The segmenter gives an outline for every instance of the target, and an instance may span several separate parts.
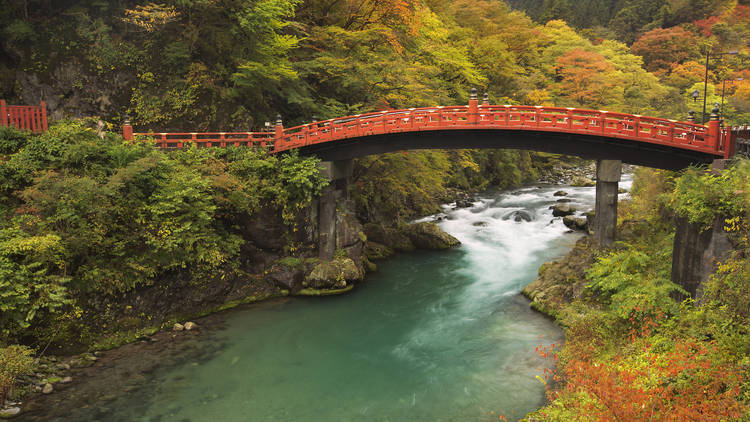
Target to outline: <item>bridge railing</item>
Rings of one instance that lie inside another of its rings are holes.
[[[140,133],[132,133],[133,137],[144,139],[149,139],[156,143],[159,147],[167,149],[182,148],[190,144],[194,144],[198,147],[226,147],[230,146],[263,147],[272,146],[274,139],[274,133],[270,132],[224,132],[178,133],[174,132],[166,133],[155,133],[144,132]]]
[[[0,100],[0,125],[7,127],[15,127],[19,129],[31,131],[37,133],[45,132],[48,128],[46,104],[43,100],[39,106],[8,106],[5,100]]]
[[[279,122],[273,132],[153,133],[132,133],[132,128],[123,126],[123,132],[126,138],[138,135],[153,138],[162,148],[180,148],[189,143],[195,143],[201,146],[261,146],[270,147],[273,153],[327,142],[394,133],[439,130],[496,129],[560,132],[653,143],[698,151],[719,156],[729,154],[731,147],[731,137],[720,131],[718,118],[709,122],[708,126],[659,118],[605,111],[555,107],[477,104],[473,99],[468,106],[442,106],[380,111],[319,121],[284,129]]]
[[[282,151],[330,141],[390,133],[417,131],[479,128],[564,132],[642,141],[714,153],[721,155],[727,148],[721,137],[713,136],[708,127],[691,123],[615,112],[553,107],[496,105],[481,105],[473,113],[470,106],[430,107],[376,112],[321,121],[285,129],[276,142],[274,151]]]

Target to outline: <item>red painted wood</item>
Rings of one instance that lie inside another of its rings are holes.
[[[200,146],[271,146],[274,153],[326,142],[337,142],[358,137],[382,134],[437,130],[480,129],[521,130],[593,135],[611,138],[665,145],[722,156],[731,150],[731,137],[723,135],[717,121],[705,126],[659,118],[604,111],[554,107],[476,104],[472,103],[467,106],[445,106],[381,111],[320,121],[290,128],[275,127],[273,132],[197,133],[136,133],[135,135],[152,138],[164,148],[178,148],[187,143],[194,143]]]
[[[36,133],[40,133],[46,131],[48,127],[47,123],[46,104],[43,100],[39,106],[8,106],[4,100],[0,100],[0,125],[8,127],[9,126],[24,130],[28,130]]]

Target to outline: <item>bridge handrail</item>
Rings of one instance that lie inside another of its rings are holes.
[[[661,118],[600,110],[540,106],[479,104],[473,99],[469,105],[421,107],[415,108],[377,111],[323,120],[287,128],[277,125],[274,132],[140,133],[134,135],[153,137],[163,147],[181,147],[188,142],[194,142],[203,146],[254,145],[270,146],[274,153],[325,142],[392,133],[440,130],[490,129],[526,130],[569,133],[645,142],[704,152],[719,156],[730,154],[732,142],[731,134],[720,130],[718,121],[711,120],[707,126]],[[245,136],[240,139],[229,139],[229,135]]]
[[[46,132],[48,128],[46,104],[44,101],[41,101],[39,106],[18,105],[12,106],[7,105],[6,100],[0,100],[0,126],[9,127],[15,127],[22,130],[28,130],[37,133]]]

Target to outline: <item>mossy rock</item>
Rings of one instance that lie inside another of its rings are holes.
[[[375,224],[369,223],[364,226],[366,236],[369,242],[374,242],[379,243],[399,252],[407,252],[415,250],[415,246],[407,235],[402,231],[398,229],[385,227]]]
[[[575,176],[570,183],[571,186],[576,187],[591,187],[596,185],[596,182],[588,178],[581,176]]]
[[[393,250],[387,246],[373,241],[369,241],[365,244],[364,253],[365,257],[370,260],[378,260],[387,258],[393,255]]]
[[[438,250],[447,249],[461,244],[460,241],[453,236],[443,231],[436,223],[430,222],[424,222],[408,225],[403,228],[404,232],[415,246],[421,249]]]
[[[363,280],[364,276],[363,272],[350,257],[340,256],[330,261],[321,262],[315,266],[305,279],[305,288],[321,289],[342,288],[347,286],[347,282]]]

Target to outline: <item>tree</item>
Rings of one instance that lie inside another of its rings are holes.
[[[594,106],[606,102],[606,97],[611,94],[611,89],[615,86],[610,74],[616,70],[601,54],[580,49],[573,49],[556,60],[556,71],[560,80],[555,87],[559,95],[572,99],[577,104],[583,106]]]
[[[669,72],[675,67],[692,59],[696,59],[700,57],[700,52],[698,48],[698,42],[695,36],[691,33],[680,27],[673,27],[665,29],[658,28],[645,33],[641,36],[633,43],[632,48],[633,53],[642,56],[644,60],[646,69],[657,74],[664,74]]]

